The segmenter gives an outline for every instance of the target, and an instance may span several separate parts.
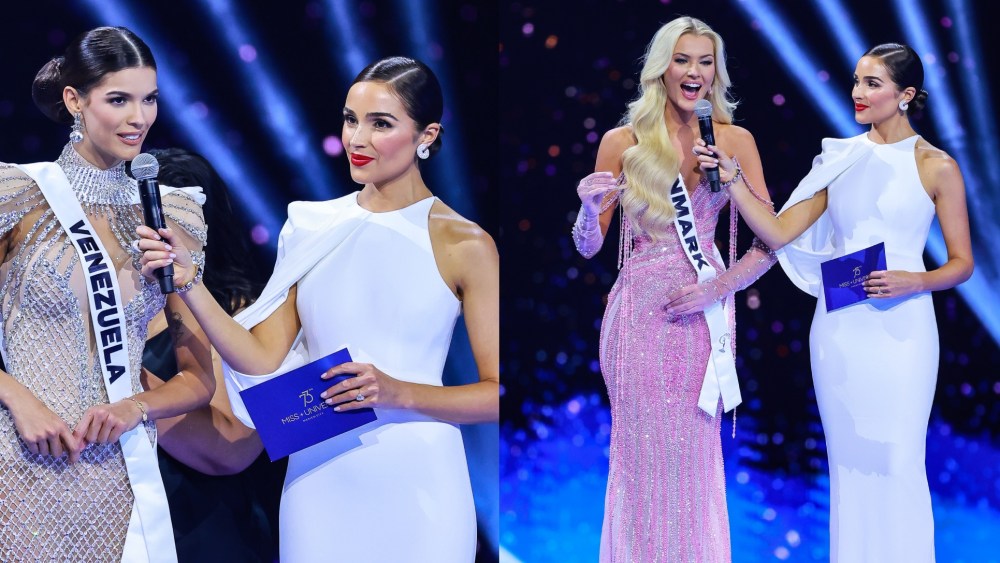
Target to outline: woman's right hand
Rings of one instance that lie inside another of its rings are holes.
[[[69,457],[69,463],[76,462],[86,444],[75,437],[67,424],[62,419],[31,393],[27,391],[15,400],[10,401],[8,407],[13,417],[16,430],[28,449],[32,454],[59,457],[66,453]]]
[[[588,215],[595,216],[599,214],[601,210],[601,205],[605,195],[612,190],[620,189],[617,180],[611,172],[594,172],[581,180],[577,188],[577,192],[582,202],[584,209]]]
[[[182,286],[195,277],[196,274],[192,265],[193,260],[189,250],[185,248],[179,238],[168,228],[160,229],[158,233],[148,226],[142,225],[135,230],[140,237],[137,247],[144,253],[140,260],[142,275],[151,280],[156,281],[155,270],[171,264],[174,266],[174,280],[175,286]]]

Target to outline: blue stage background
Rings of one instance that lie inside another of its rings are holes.
[[[616,275],[616,225],[600,255],[588,262],[575,253],[569,233],[579,205],[574,186],[592,170],[600,136],[618,122],[634,94],[644,47],[661,24],[680,15],[698,16],[719,31],[727,43],[729,69],[740,104],[735,121],[755,135],[771,195],[780,206],[808,170],[822,138],[857,135],[850,94],[854,64],[868,47],[890,40],[911,43],[921,55],[927,70],[928,107],[915,126],[921,134],[959,160],[968,186],[977,275],[961,289],[934,295],[941,337],[941,366],[928,439],[927,466],[934,504],[938,562],[1000,562],[1000,410],[998,252],[995,244],[1000,202],[995,108],[1000,44],[989,23],[987,3],[964,0],[920,1],[648,1],[582,0],[578,2],[521,1],[500,10],[501,149],[503,297],[501,471],[501,560],[596,562],[606,482],[610,423],[606,393],[597,362],[598,333],[605,298]],[[734,562],[829,560],[827,456],[810,377],[807,338],[815,301],[795,288],[776,267],[737,299],[738,365],[744,396],[734,440],[728,421],[722,424]],[[943,258],[943,243],[935,230],[926,259],[931,267]],[[753,235],[741,226],[741,250]]]
[[[49,121],[34,107],[30,96],[32,79],[44,63],[63,52],[70,38],[99,25],[126,25],[149,43],[159,66],[160,114],[143,149],[180,147],[202,153],[220,172],[250,223],[250,235],[256,243],[248,259],[260,264],[261,279],[266,279],[272,268],[277,237],[290,201],[330,199],[361,188],[350,179],[347,157],[340,142],[341,114],[349,83],[366,64],[384,56],[405,55],[424,60],[441,79],[445,100],[443,149],[422,167],[425,182],[443,201],[499,238],[496,141],[498,137],[496,51],[498,35],[497,3],[455,0],[290,0],[278,2],[243,2],[236,0],[77,0],[71,1],[40,0],[5,4],[0,53],[4,75],[0,85],[0,162],[30,162],[54,159],[66,142],[68,130]],[[498,545],[498,424],[463,426],[482,540],[478,561],[496,561]],[[460,320],[446,368],[446,383],[458,383],[477,377],[464,326]]]

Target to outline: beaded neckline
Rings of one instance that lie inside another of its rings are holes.
[[[137,199],[137,183],[125,173],[125,161],[121,162],[115,166],[105,170],[99,169],[85,159],[73,148],[72,144],[67,144],[56,161],[66,175],[74,193],[90,215],[106,206],[132,206]]]

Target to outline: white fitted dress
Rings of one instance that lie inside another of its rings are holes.
[[[260,321],[281,300],[288,287],[297,281],[297,308],[302,327],[302,346],[297,349],[302,361],[316,360],[347,346],[354,361],[370,363],[397,380],[442,386],[442,373],[461,304],[439,274],[427,228],[429,212],[435,200],[433,196],[396,211],[375,214],[358,206],[356,193],[329,202],[293,203],[279,243],[279,258],[272,278],[258,302],[235,318],[248,327]],[[476,545],[476,517],[462,438],[458,426],[409,411],[377,409],[379,420],[291,455],[280,507],[280,550],[282,563],[341,561],[355,563],[468,563],[474,560]],[[240,375],[228,369],[227,375],[236,414],[246,416],[235,391],[268,378]]]
[[[926,431],[938,373],[939,343],[931,293],[920,293],[904,298],[865,301],[828,313],[823,298],[819,297],[810,335],[810,353],[817,400],[826,438],[830,469],[831,561],[845,563],[924,563],[934,561],[933,519],[925,463]],[[914,151],[918,135],[890,144],[877,144],[864,135],[844,140],[827,140],[810,176],[828,176],[817,183],[804,180],[785,208],[810,196],[824,182],[829,182],[827,211],[810,233],[777,254],[788,275],[801,287],[822,297],[822,282],[812,270],[814,262],[849,253],[885,241],[887,270],[925,271],[922,255],[936,208],[919,180]]]

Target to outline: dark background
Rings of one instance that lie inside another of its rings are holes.
[[[158,118],[143,149],[182,147],[203,153],[218,168],[252,227],[261,225],[252,257],[263,280],[270,274],[277,235],[289,201],[329,199],[361,188],[351,181],[345,153],[329,155],[323,151],[325,137],[340,138],[342,108],[349,84],[364,65],[384,56],[405,55],[424,60],[442,80],[445,99],[443,149],[421,167],[427,186],[451,206],[498,238],[498,165],[496,156],[498,88],[496,71],[497,11],[496,3],[457,0],[416,2],[383,0],[354,2],[289,0],[260,2],[175,0],[154,2],[125,0],[40,1],[5,3],[0,48],[3,76],[0,82],[0,161],[22,163],[54,159],[67,141],[68,128],[51,122],[36,109],[30,97],[32,79],[45,62],[63,52],[69,39],[98,25],[126,25],[149,43],[159,66],[160,105]],[[464,433],[486,553],[497,551],[497,424],[465,427]],[[446,372],[446,380],[458,383],[476,375],[461,320]],[[250,63],[239,56],[241,45],[251,45],[257,56]],[[265,216],[254,213],[247,201],[258,200]],[[351,48],[365,53],[356,61],[346,55]],[[268,87],[284,105],[269,104]],[[223,169],[227,158],[241,176]],[[216,143],[215,153],[203,150]],[[170,87],[182,83],[185,90]]]
[[[520,539],[518,556],[534,549],[507,528],[526,519],[524,494],[516,490],[540,479],[564,480],[584,469],[576,462],[552,462],[552,474],[538,468],[554,436],[570,435],[567,458],[589,440],[605,440],[607,397],[597,361],[599,329],[608,291],[617,275],[617,214],[601,252],[588,262],[576,253],[569,233],[580,203],[575,191],[579,179],[593,171],[600,135],[617,125],[635,95],[642,54],[658,27],[681,14],[701,18],[725,39],[733,95],[741,102],[734,121],[755,136],[770,193],[779,208],[809,169],[823,137],[843,137],[824,117],[824,108],[805,91],[770,46],[772,38],[745,11],[750,3],[774,6],[790,25],[796,43],[807,48],[849,112],[855,59],[847,63],[815,2],[649,1],[584,0],[577,2],[522,1],[507,4],[500,11],[501,179],[504,190],[502,225],[502,368],[501,488],[505,547]],[[808,332],[816,300],[794,287],[776,265],[748,291],[737,295],[737,362],[745,404],[739,408],[739,463],[781,476],[806,474],[818,479],[828,471],[809,367]],[[941,338],[941,362],[931,426],[992,445],[1000,444],[1000,350],[967,301],[954,289],[933,294]],[[990,27],[987,2],[917,2],[941,50],[939,64],[927,72],[942,72],[956,95],[962,90],[963,53],[943,23],[957,3],[969,6],[980,30],[974,47],[983,64],[979,73],[992,106],[1000,102],[995,88],[1000,77],[1000,42]],[[906,42],[893,2],[841,1],[867,48],[883,42]],[[972,209],[977,268],[996,277],[998,252],[975,213],[997,220],[982,209]],[[925,115],[913,125],[932,145],[949,149],[930,117],[942,97],[931,90]],[[973,120],[996,118],[975,114],[958,99],[960,125],[967,134],[964,140],[977,158],[992,158],[971,134]],[[977,179],[979,201],[996,203],[1000,193],[981,168],[967,167],[962,172]],[[976,468],[966,478],[987,480],[978,492],[994,510],[1000,503],[992,470]],[[957,479],[944,484],[931,474],[932,491],[958,490]],[[1000,307],[994,294],[981,296],[975,308]],[[739,250],[747,248],[753,234],[741,223]],[[603,482],[580,493],[604,498]],[[717,244],[724,250],[729,236],[720,228]],[[728,419],[723,421],[724,442],[732,430]],[[950,51],[958,51],[958,62],[945,59]]]

